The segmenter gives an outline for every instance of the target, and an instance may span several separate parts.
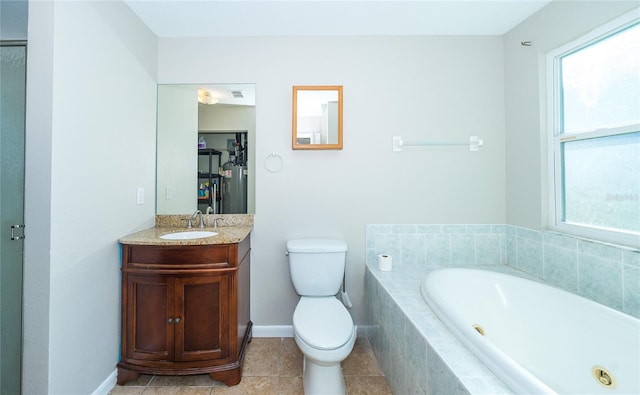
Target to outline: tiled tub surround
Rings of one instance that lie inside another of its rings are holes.
[[[367,264],[368,268],[365,274],[365,291],[368,304],[370,325],[368,329],[368,335],[376,357],[394,394],[509,394],[514,393],[494,375],[463,345],[449,331],[426,305],[420,293],[420,286],[428,272],[448,266],[429,264],[394,264],[391,272],[383,272],[379,270],[376,262]],[[503,265],[484,267],[509,273],[517,271]]]
[[[483,265],[483,269],[503,272],[522,277],[540,280],[582,295],[632,315],[640,316],[640,252],[587,241],[551,232],[539,232],[508,225],[367,225],[367,270],[365,274],[365,290],[369,306],[369,337],[376,355],[394,393],[451,394],[498,394],[513,393],[467,350],[444,326],[424,302],[420,294],[420,284],[430,271],[445,267],[458,267]],[[377,256],[381,253],[393,255],[393,268],[391,272],[380,272],[377,266]]]
[[[433,264],[446,266],[503,264],[520,270],[544,280],[550,284],[595,301],[630,315],[640,318],[640,249],[626,248],[592,241],[554,232],[534,230],[508,225],[367,225],[366,233],[367,263],[375,263],[379,253],[390,254],[393,258],[393,266],[407,264]]]
[[[514,226],[506,226],[507,246],[507,264],[544,280],[550,284],[636,317],[640,319],[640,251],[591,241],[553,232],[536,231]]]

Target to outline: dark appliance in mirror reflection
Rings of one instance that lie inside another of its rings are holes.
[[[236,139],[228,142],[229,160],[222,166],[221,189],[222,214],[247,214],[247,148],[246,133],[236,133]]]
[[[201,166],[199,163],[198,176],[198,208],[204,213],[212,213],[216,214],[220,213],[220,199],[218,190],[220,183],[220,176],[219,171],[221,164],[221,158],[222,152],[208,148],[198,148],[198,156],[203,160]]]

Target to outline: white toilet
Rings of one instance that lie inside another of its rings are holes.
[[[347,246],[344,241],[332,239],[300,239],[287,241],[287,251],[291,277],[295,290],[301,297],[293,315],[294,340],[304,355],[303,384],[305,395],[337,395],[346,393],[344,381],[340,364],[352,351],[356,338],[356,328],[349,313],[345,307],[335,296],[340,290],[345,268]]]

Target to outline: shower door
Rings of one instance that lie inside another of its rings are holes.
[[[0,42],[0,222],[0,381],[0,394],[21,394],[22,312],[23,259],[23,242],[24,228],[23,223],[24,189],[25,110],[26,80],[26,46],[22,43]]]

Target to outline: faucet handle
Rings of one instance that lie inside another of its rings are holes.
[[[187,222],[187,229],[191,229],[192,227],[192,222],[191,218],[185,218]]]

